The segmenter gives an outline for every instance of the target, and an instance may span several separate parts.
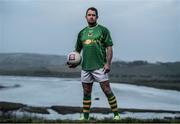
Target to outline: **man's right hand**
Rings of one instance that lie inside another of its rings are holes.
[[[66,64],[67,64],[69,68],[75,68],[79,65],[72,65],[67,62]]]

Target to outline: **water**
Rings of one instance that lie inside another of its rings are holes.
[[[82,86],[79,78],[72,79],[70,78],[66,78],[36,77],[32,77],[10,76],[0,76],[0,85],[7,86],[13,86],[18,84],[21,87],[0,89],[0,101],[16,102],[34,106],[50,106],[55,105],[76,106],[82,106]],[[116,96],[118,103],[119,108],[126,108],[149,109],[173,110],[176,110],[180,111],[180,92],[171,90],[165,90],[147,87],[142,86],[138,86],[126,84],[111,83],[112,90]],[[92,96],[92,107],[110,107],[107,100],[98,83],[94,83],[93,87]],[[98,97],[100,100],[93,100]]]

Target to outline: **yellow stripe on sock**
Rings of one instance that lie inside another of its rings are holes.
[[[110,97],[108,100],[110,101],[114,99],[116,97],[114,96]]]
[[[90,110],[87,110],[83,109],[84,114],[86,112],[90,112]]]
[[[116,99],[115,99],[111,101],[109,101],[110,104],[116,101]]]
[[[91,100],[84,100],[83,103],[91,103]]]
[[[88,108],[90,108],[90,105],[83,105],[83,107]]]
[[[117,106],[116,102],[115,104],[109,105],[112,107],[113,107]]]
[[[111,110],[114,112],[119,110],[117,109],[119,108],[115,108]]]

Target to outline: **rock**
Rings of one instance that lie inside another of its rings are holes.
[[[37,107],[27,106],[25,107],[24,107],[20,110],[23,111],[24,111],[32,113],[45,114],[49,114],[49,111],[48,113],[47,108],[43,107]]]
[[[101,99],[97,97],[93,100],[98,100]]]
[[[26,106],[26,105],[19,103],[5,102],[0,102],[0,111],[5,112],[16,110],[20,109],[21,108]]]

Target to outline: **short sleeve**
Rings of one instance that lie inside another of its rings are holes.
[[[110,31],[106,28],[105,27],[104,34],[104,39],[105,47],[112,46],[113,46],[112,37],[111,39]]]

